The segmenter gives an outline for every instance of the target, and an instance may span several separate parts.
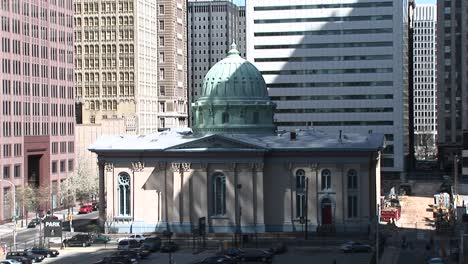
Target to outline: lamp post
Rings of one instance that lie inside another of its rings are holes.
[[[10,181],[4,179],[0,179],[0,182],[4,182],[9,184],[12,186],[13,194],[13,215],[15,222],[13,232],[13,242],[14,250],[16,250],[16,232],[17,234],[16,226],[17,222],[16,209],[16,186]]]

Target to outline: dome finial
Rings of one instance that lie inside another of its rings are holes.
[[[228,55],[238,55],[241,53],[237,50],[237,46],[234,41],[233,41],[231,45],[231,49],[229,50]]]

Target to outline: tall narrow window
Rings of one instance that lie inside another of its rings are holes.
[[[331,174],[330,170],[326,169],[322,171],[321,176],[321,189],[323,190],[330,189],[331,187]]]
[[[229,123],[229,114],[227,112],[223,112],[222,115],[222,122],[223,124],[228,123]]]
[[[356,190],[358,185],[357,174],[356,170],[352,169],[348,171],[347,176],[348,183],[347,185],[349,190]]]
[[[304,217],[305,215],[305,198],[306,200],[305,191],[305,181],[306,177],[305,175],[305,171],[301,169],[300,169],[296,171],[296,216],[297,218]]]
[[[358,213],[357,207],[358,205],[357,200],[357,196],[355,195],[349,195],[348,198],[348,218],[355,218],[358,216],[357,211]]]
[[[225,215],[226,213],[226,178],[224,174],[220,173],[216,173],[213,177],[213,214],[216,215]]]
[[[253,122],[254,124],[258,124],[259,122],[259,112],[254,112],[253,115]]]
[[[126,173],[120,173],[118,177],[118,215],[121,216],[130,216],[130,209],[131,205],[130,194],[130,176]]]

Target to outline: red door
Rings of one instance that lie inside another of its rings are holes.
[[[331,224],[332,224],[332,209],[331,204],[323,204],[322,207],[322,224],[326,225]]]

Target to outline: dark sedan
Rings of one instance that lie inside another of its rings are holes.
[[[360,242],[349,241],[347,242],[346,242],[340,247],[342,251],[346,253],[357,252],[370,252],[372,251],[372,247],[371,246]]]
[[[48,257],[56,257],[60,254],[59,253],[57,250],[53,250],[43,247],[32,247],[34,248],[25,249],[26,252],[31,252],[34,254],[43,255],[41,256]]]
[[[27,228],[34,228],[41,223],[40,219],[34,218],[35,219],[31,219],[31,220],[28,224]]]
[[[166,241],[168,242],[164,242],[160,249],[162,253],[163,252],[173,252],[178,250],[178,246],[175,242],[171,241]]]
[[[9,255],[10,256],[14,259],[18,259],[12,257],[23,257],[27,258],[32,262],[42,262],[42,259],[43,261],[45,257],[43,255],[35,254],[31,252],[21,251],[13,251],[7,253],[7,260]]]
[[[237,263],[234,259],[228,256],[225,256],[222,255],[218,256],[211,256],[204,259],[191,262],[191,264],[233,264]]]
[[[265,250],[257,249],[246,249],[230,248],[223,252],[222,253],[237,260],[239,260],[243,262],[254,261],[260,261],[266,263],[271,263],[273,258],[273,254],[272,253]]]
[[[73,238],[63,240],[64,245],[67,246],[79,246],[86,247],[91,245],[92,243],[92,237],[88,235],[76,235],[72,237]]]

